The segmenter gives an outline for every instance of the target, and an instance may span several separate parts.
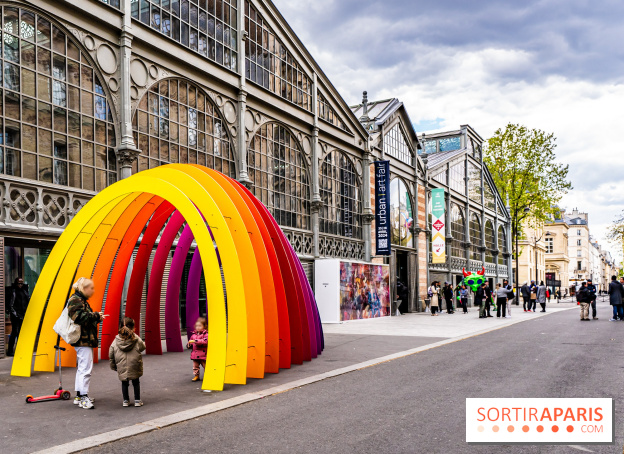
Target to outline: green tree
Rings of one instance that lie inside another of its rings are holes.
[[[517,240],[523,237],[523,229],[527,226],[537,227],[559,214],[558,203],[561,199],[573,187],[568,180],[568,166],[557,162],[555,153],[556,141],[554,134],[537,129],[530,129],[524,126],[510,123],[503,129],[498,129],[488,141],[484,151],[484,160],[490,171],[503,201],[508,202],[512,221],[513,254],[517,256]]]
[[[607,233],[607,237],[610,242],[620,247],[624,251],[624,212],[619,215],[619,216],[609,227]],[[620,270],[620,274],[621,276],[624,270]],[[624,260],[622,264],[624,267]]]

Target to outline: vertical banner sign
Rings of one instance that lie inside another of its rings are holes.
[[[444,189],[437,189],[432,189],[432,263],[445,263],[446,259],[445,250],[445,194]]]
[[[390,200],[389,161],[375,161],[375,211],[376,255],[385,255],[387,256],[391,254],[390,234]]]

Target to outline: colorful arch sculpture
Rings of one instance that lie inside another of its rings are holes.
[[[152,259],[145,315],[145,338],[148,354],[162,354],[160,320],[164,316],[167,351],[182,351],[179,311],[179,292],[184,264],[194,240],[197,244],[191,263],[187,288],[187,326],[199,315],[199,284],[202,271],[206,282],[209,335],[208,356],[202,389],[222,390],[225,383],[245,384],[247,378],[263,378],[265,373],[273,373],[319,356],[324,345],[319,313],[309,284],[294,250],[267,209],[240,183],[214,170],[195,165],[170,164],[136,174],[103,190],[79,211],[60,237],[47,260],[31,297],[12,366],[12,376],[30,376],[35,348],[34,371],[53,371],[56,335],[51,328],[61,312],[76,277],[85,276],[94,279],[96,291],[90,302],[94,310],[102,310],[110,316],[102,323],[101,356],[107,360],[108,348],[115,336],[122,309],[122,292],[132,257],[135,252],[124,313],[138,320],[148,263]],[[166,288],[164,315],[159,312],[166,261],[177,237],[176,243]],[[75,365],[75,354],[70,347],[63,355],[64,365]],[[41,332],[36,346],[37,332],[41,324]],[[225,296],[223,291],[222,274],[225,281]]]

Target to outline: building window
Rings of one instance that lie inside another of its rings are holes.
[[[462,209],[455,204],[452,204],[451,211],[451,232],[453,239],[451,246],[451,256],[456,257],[465,258],[464,245],[466,241],[465,234],[465,218]]]
[[[430,154],[433,153],[437,152],[437,141],[435,140],[424,141],[424,153]]]
[[[506,266],[507,264],[507,259],[505,255],[508,251],[507,246],[506,235],[505,230],[501,224],[498,230],[498,247],[499,251],[498,260],[498,264]]]
[[[120,7],[120,0],[100,0],[101,2],[109,5],[115,8],[119,9]]]
[[[577,271],[581,271],[582,269],[582,261],[577,261]]]
[[[132,17],[164,35],[217,64],[233,71],[237,70],[237,19],[236,0],[210,0],[206,1],[188,0],[133,0],[131,3]]]
[[[545,239],[546,249],[546,253],[553,253],[554,251],[554,238],[547,238]]]
[[[582,245],[582,241],[583,240],[579,239],[577,241],[577,246],[581,246]]]
[[[413,165],[413,155],[403,133],[399,124],[397,124],[387,132],[384,137],[384,152],[391,156],[392,156],[409,165]]]
[[[320,214],[320,232],[354,238],[361,239],[362,235],[361,226],[361,204],[359,190],[360,186],[357,178],[354,164],[343,152],[334,151],[327,155],[322,164],[320,176],[320,193],[323,204]]]
[[[481,261],[481,255],[480,248],[482,244],[481,237],[481,223],[478,217],[475,213],[472,212],[469,226],[471,246],[471,260]]]
[[[577,250],[577,257],[582,257],[582,250],[578,249],[580,250]]]
[[[253,184],[253,191],[256,197],[269,208],[279,225],[306,230],[310,229],[310,191],[308,175],[304,157],[296,140],[284,126],[273,123],[263,125],[250,142],[248,153],[249,176]]]
[[[411,198],[407,187],[401,178],[394,178],[391,182],[390,190],[391,200],[391,236],[392,244],[407,247],[413,247],[413,242],[412,229],[413,223]]]
[[[250,2],[245,0],[245,29],[248,33],[248,38],[245,42],[246,50],[246,78],[285,99],[308,111],[312,111],[312,82],[286,47],[275,34]]]
[[[0,93],[0,101],[4,106],[4,115],[0,120],[0,146],[0,172],[4,174],[97,192],[117,180],[116,156],[114,150],[116,143],[115,129],[109,104],[104,89],[87,56],[60,28],[43,17],[25,9],[4,6],[1,39],[4,50],[0,55],[1,75],[4,83]]]
[[[450,169],[450,188],[460,193],[461,194],[465,194],[466,190],[465,181],[465,163],[454,164]]]
[[[481,204],[481,169],[473,163],[469,161],[468,164],[468,195],[469,199],[477,203]]]
[[[577,232],[577,236],[581,236],[582,234],[580,229],[578,229]]]
[[[484,189],[484,201],[485,207],[493,211],[495,211],[496,207],[495,198],[493,191],[489,183],[485,182],[483,189]]]
[[[347,132],[350,132],[344,123],[336,113],[329,103],[319,90],[317,93],[317,97],[318,101],[317,105],[318,109],[318,115],[321,119],[326,121],[335,126]]]
[[[457,137],[439,139],[439,152],[450,151],[459,150],[461,147],[461,140],[459,136]]]
[[[486,249],[485,256],[485,261],[488,263],[495,263],[494,256],[493,252],[496,247],[495,241],[492,221],[487,220],[485,226],[485,245]]]
[[[447,184],[447,172],[446,170],[442,172],[433,177],[434,180],[446,186]]]
[[[169,163],[186,163],[199,164],[219,171],[231,177],[235,177],[234,159],[226,129],[216,108],[202,90],[192,84],[176,79],[167,79],[153,85],[140,101],[133,119],[134,137],[138,147],[141,151],[138,162],[134,164],[135,169],[140,171]]]

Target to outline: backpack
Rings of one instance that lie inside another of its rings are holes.
[[[429,298],[432,298],[433,296],[433,292],[430,287],[428,290],[428,294],[427,292]]]

